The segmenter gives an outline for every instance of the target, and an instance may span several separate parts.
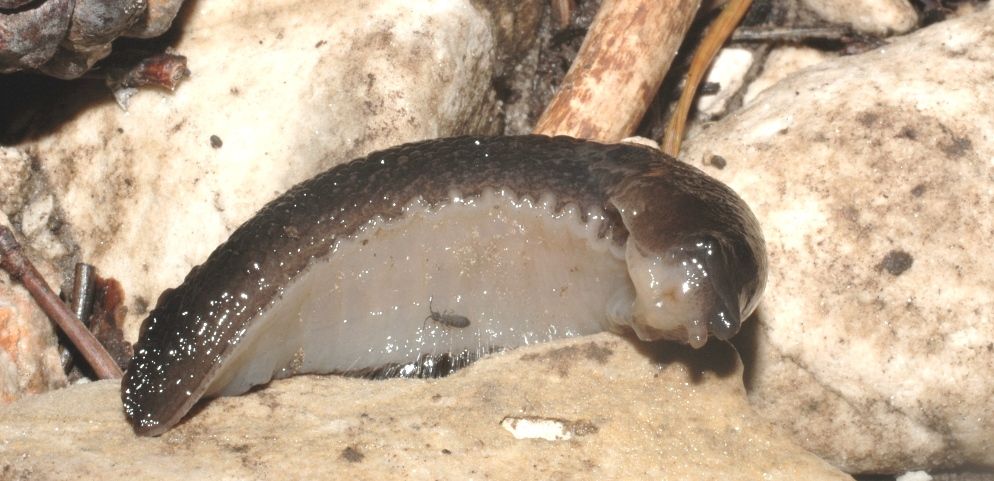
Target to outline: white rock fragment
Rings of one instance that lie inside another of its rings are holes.
[[[745,76],[748,72],[753,62],[753,55],[751,51],[739,48],[723,48],[717,55],[706,77],[705,82],[718,84],[720,88],[717,93],[699,96],[697,102],[697,109],[700,114],[710,118],[721,116],[725,113],[728,101],[740,90],[743,85]]]
[[[727,181],[752,206],[765,231],[771,266],[765,300],[754,321],[737,340],[750,371],[750,400],[765,417],[778,423],[813,452],[852,472],[902,472],[910,468],[953,468],[963,463],[994,464],[994,412],[990,408],[994,387],[994,267],[982,246],[994,245],[994,135],[994,97],[988,95],[994,70],[994,10],[942,22],[896,40],[885,49],[831,60],[782,80],[746,107],[687,140],[684,159]],[[712,166],[715,155],[725,159],[722,170]]]
[[[573,433],[567,429],[566,423],[561,420],[544,418],[528,417],[509,417],[504,418],[501,422],[501,426],[513,435],[515,439],[543,439],[549,441],[555,441],[568,440],[573,437]]]
[[[22,207],[23,197],[30,172],[30,158],[22,149],[0,146],[0,211],[9,215]]]
[[[907,32],[916,26],[918,20],[916,11],[907,0],[802,0],[802,3],[824,19],[830,22],[848,25],[858,31],[870,34],[883,35]]]
[[[654,149],[658,150],[660,148],[658,143],[655,140],[640,136],[634,136],[632,137],[628,137],[621,140],[620,143],[627,143],[631,144],[640,145]]]
[[[823,51],[808,47],[783,46],[773,49],[766,58],[761,74],[749,84],[743,98],[743,104],[748,105],[763,91],[792,74],[820,63],[835,56]]]
[[[42,195],[34,200],[23,208],[21,212],[21,229],[27,236],[34,236],[47,229],[47,225],[52,214],[52,210],[54,206],[54,200],[52,195]]]
[[[926,472],[922,471],[911,471],[900,475],[896,477],[895,481],[932,481],[933,477]]]

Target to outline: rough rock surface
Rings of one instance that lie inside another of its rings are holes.
[[[724,119],[687,142],[684,159],[729,182],[750,203],[764,226],[772,266],[766,297],[750,333],[737,341],[745,359],[751,401],[766,417],[789,429],[804,446],[849,471],[893,472],[955,465],[966,462],[994,464],[994,410],[994,263],[990,262],[989,246],[994,245],[994,111],[994,10],[988,10],[934,25],[866,54],[826,61],[767,90],[743,110]]]
[[[698,98],[696,104],[697,115],[707,118],[713,118],[718,117],[726,113],[729,101],[743,86],[745,77],[753,63],[754,57],[753,53],[747,49],[735,48],[724,48],[718,52],[704,82],[716,84],[720,88],[716,93],[701,94]]]
[[[907,0],[802,0],[802,3],[827,21],[848,25],[856,30],[870,34],[883,35],[907,32],[916,26],[918,20],[916,11]]]
[[[26,395],[39,393],[65,386],[67,379],[60,362],[57,340],[50,321],[38,308],[26,290],[12,283],[6,272],[0,272],[0,405],[20,398]],[[36,266],[44,277],[51,278],[54,272],[50,264],[39,261]],[[9,220],[0,211],[0,225],[9,226]]]
[[[760,93],[796,72],[815,65],[833,57],[834,56],[823,51],[808,47],[782,46],[773,49],[766,58],[760,75],[750,82],[743,97],[744,104],[750,104]]]
[[[34,123],[43,134],[18,146],[33,157],[52,185],[54,202],[78,241],[83,259],[97,266],[103,276],[119,279],[128,293],[129,322],[125,337],[135,340],[138,324],[162,290],[179,284],[192,266],[202,261],[228,234],[266,202],[294,184],[336,164],[402,142],[495,128],[491,116],[495,103],[490,82],[505,47],[493,44],[494,37],[508,38],[511,49],[520,49],[520,39],[537,20],[535,2],[526,2],[496,18],[463,0],[410,1],[242,1],[191,2],[176,49],[188,56],[192,77],[173,93],[144,89],[132,98],[126,113],[103,91],[103,100],[63,100]]]
[[[0,272],[0,404],[17,399],[26,394],[33,394],[64,386],[67,380],[59,360],[57,341],[51,323],[38,307],[25,289],[13,283],[5,272]],[[58,222],[53,209],[53,200],[42,177],[32,167],[30,157],[19,149],[0,147],[0,225],[11,227],[11,220],[5,213],[16,213],[15,220],[23,233],[20,240],[42,275],[52,286],[61,283],[54,262],[68,254],[64,241],[51,228]]]
[[[163,479],[621,479],[839,480],[852,479],[793,444],[781,432],[753,415],[741,384],[741,362],[726,344],[713,343],[701,352],[666,343],[649,346],[606,334],[524,348],[487,359],[444,379],[372,381],[314,376],[277,381],[246,396],[215,399],[175,429],[158,438],[136,438],[122,415],[117,384],[110,382],[89,383],[20,401],[0,411],[0,471],[11,480],[104,479]],[[510,419],[539,419],[560,427],[563,440],[517,439],[501,425]]]

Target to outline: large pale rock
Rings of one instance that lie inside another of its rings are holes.
[[[988,10],[933,26],[863,55],[826,61],[767,90],[742,111],[714,124],[687,143],[685,159],[728,181],[751,204],[765,228],[771,264],[767,293],[751,335],[741,339],[751,400],[764,415],[791,431],[803,445],[847,470],[894,472],[972,462],[994,464],[994,409],[994,265],[988,252],[994,243],[994,134],[994,10]]]
[[[52,185],[50,201],[63,210],[67,229],[75,233],[82,258],[98,267],[103,275],[119,279],[129,296],[126,338],[136,339],[137,326],[163,289],[178,285],[192,266],[201,262],[229,233],[262,205],[292,185],[334,165],[374,150],[405,142],[465,132],[485,132],[494,130],[491,78],[509,49],[518,50],[537,24],[536,1],[522,3],[512,12],[486,12],[466,0],[401,1],[228,1],[190,2],[175,49],[188,57],[192,77],[172,93],[147,88],[131,98],[128,112],[122,111],[105,92],[102,101],[61,101],[33,128],[46,134],[17,146],[32,154]],[[509,40],[507,49],[493,42],[498,37]]]
[[[246,396],[213,400],[180,426],[158,438],[136,438],[122,415],[118,387],[114,382],[90,383],[26,399],[0,410],[0,472],[13,478],[131,480],[139,472],[143,479],[611,479],[842,480],[852,479],[800,448],[750,411],[741,382],[741,363],[729,346],[716,343],[698,352],[672,344],[643,345],[608,334],[524,348],[480,362],[445,379],[369,381],[330,377],[299,377],[277,382]],[[503,426],[515,425],[521,437],[528,419],[545,428],[519,440]]]
[[[743,104],[750,104],[759,94],[794,73],[817,64],[834,57],[833,55],[810,47],[788,46],[781,46],[771,50],[765,60],[762,71],[748,86],[743,97]]]
[[[907,32],[916,26],[918,20],[916,11],[908,0],[802,0],[802,3],[827,21],[848,25],[858,31],[878,35],[884,35]]]

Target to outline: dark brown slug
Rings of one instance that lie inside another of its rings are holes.
[[[608,145],[562,137],[525,136],[489,138],[461,137],[402,145],[334,168],[292,188],[243,224],[175,289],[165,292],[142,326],[135,353],[121,385],[124,408],[138,434],[159,435],[177,424],[201,398],[244,393],[253,386],[298,373],[356,373],[387,367],[392,375],[438,375],[459,361],[499,349],[607,330],[632,330],[643,339],[676,338],[699,348],[710,334],[724,340],[735,334],[759,301],[766,279],[766,253],[757,220],[732,190],[694,168],[651,149],[630,145]],[[458,328],[424,320],[435,311],[473,321]]]

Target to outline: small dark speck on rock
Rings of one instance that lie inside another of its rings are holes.
[[[961,157],[972,149],[972,142],[969,138],[963,137],[954,137],[951,141],[947,143],[940,144],[940,148],[949,158],[957,158]]]
[[[231,447],[232,451],[239,453],[245,453],[249,451],[250,447],[249,445],[245,444],[237,444],[239,445],[234,445]]]
[[[874,125],[879,119],[879,115],[875,113],[871,112],[863,112],[857,116],[857,121],[865,127],[870,127]]]
[[[724,169],[727,165],[727,160],[723,157],[719,155],[712,155],[709,160],[709,163],[713,166],[719,169]]]
[[[212,147],[212,148],[217,149],[223,146],[223,142],[219,136],[215,135],[211,135],[210,138],[210,143]]]
[[[148,300],[141,296],[137,296],[134,301],[134,305],[137,312],[142,314],[148,312],[149,304]]]
[[[315,48],[318,48],[326,44],[327,42],[324,40],[320,40],[315,44]]]
[[[446,449],[442,449],[441,452],[443,454],[449,455],[453,453],[450,450]]]
[[[926,184],[919,184],[912,188],[911,193],[914,197],[920,197],[924,194],[927,189],[925,185]]]
[[[357,448],[350,446],[342,450],[340,455],[342,459],[344,459],[349,462],[356,463],[361,462],[365,456]]]
[[[721,84],[717,82],[704,82],[701,86],[699,90],[699,95],[715,95],[720,92],[721,88]]]
[[[905,138],[911,140],[917,140],[917,134],[916,130],[908,126],[904,126],[900,131],[897,136],[901,138]]]
[[[900,250],[893,250],[886,254],[882,261],[876,266],[878,270],[885,270],[889,273],[895,276],[900,275],[909,269],[913,263],[913,257],[907,252]]]

